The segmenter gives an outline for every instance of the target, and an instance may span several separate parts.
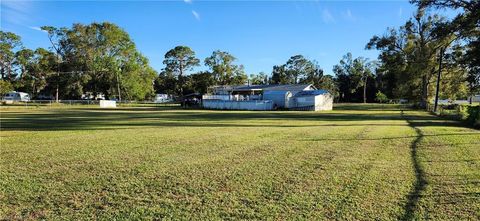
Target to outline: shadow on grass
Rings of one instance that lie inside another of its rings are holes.
[[[0,127],[4,130],[88,130],[124,127],[132,128],[137,127],[154,127],[158,126],[179,127],[300,127],[323,126],[358,126],[370,124],[373,125],[391,125],[395,123],[384,122],[376,123],[369,122],[361,123],[367,121],[402,120],[397,112],[380,112],[375,114],[350,112],[279,112],[217,111],[201,111],[183,110],[169,111],[150,109],[132,109],[128,108],[111,110],[93,109],[87,109],[59,110],[35,111],[31,112],[3,112]]]
[[[425,190],[429,182],[426,179],[426,175],[423,167],[420,162],[418,154],[419,145],[422,140],[425,136],[422,131],[422,130],[418,128],[418,124],[414,123],[410,117],[406,117],[402,111],[401,115],[406,119],[410,126],[416,131],[417,137],[411,144],[411,160],[414,168],[415,176],[415,181],[413,190],[409,193],[408,197],[408,201],[404,208],[404,214],[400,218],[400,220],[415,220],[415,213],[418,209],[418,204],[422,196],[422,194]],[[425,123],[421,125],[426,126]]]
[[[301,141],[337,141],[356,140],[372,141],[379,140],[387,140],[406,139],[424,137],[428,137],[433,136],[431,137],[448,136],[458,136],[479,135],[479,133],[450,133],[446,134],[425,135],[417,136],[397,136],[389,137],[369,138],[323,138],[317,139],[319,138],[309,139],[298,139]],[[370,125],[379,126],[391,126],[393,125],[379,124],[359,124],[356,126],[372,126]],[[406,126],[404,125],[396,125],[399,126]],[[343,126],[340,124],[336,126]],[[470,143],[463,143],[466,144],[472,144]],[[349,126],[353,126],[351,125],[346,125]],[[441,145],[437,145],[435,146],[439,146]]]
[[[18,111],[2,113],[0,129],[5,130],[39,131],[60,130],[100,130],[123,129],[142,127],[280,127],[345,126],[405,126],[402,116],[396,111],[377,111],[373,113],[360,111],[315,112],[273,111],[216,111],[149,108],[122,108],[116,109],[79,108],[75,109],[58,109],[35,111]],[[436,116],[423,115],[421,116],[412,116],[413,120],[425,122],[430,126],[459,126],[458,124],[439,120]]]

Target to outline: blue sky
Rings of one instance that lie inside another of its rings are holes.
[[[285,63],[291,55],[300,54],[317,61],[327,74],[331,74],[333,65],[337,64],[343,55],[350,51],[355,56],[363,56],[375,60],[379,52],[364,50],[366,44],[372,36],[384,34],[387,27],[397,27],[404,24],[416,9],[406,1],[194,1],[22,1],[9,1],[1,0],[1,30],[10,31],[20,35],[25,46],[29,48],[50,47],[46,34],[37,28],[44,25],[60,27],[69,27],[74,23],[86,23],[107,21],[115,23],[128,32],[140,51],[149,59],[152,66],[159,71],[163,66],[163,57],[166,52],[177,45],[186,45],[192,48],[202,61],[215,50],[226,50],[238,58],[237,64],[244,64],[247,74],[262,72],[270,73],[273,65]],[[206,67],[200,67],[195,70],[202,70]]]

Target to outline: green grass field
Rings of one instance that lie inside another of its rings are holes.
[[[0,184],[0,219],[66,219],[70,220],[155,219],[213,220],[234,219],[316,220],[320,219],[361,220],[415,220],[432,219],[439,220],[480,219],[480,131],[464,127],[460,123],[441,119],[424,112],[410,110],[402,111],[395,105],[344,105],[327,112],[268,112],[181,110],[169,108],[122,108],[110,110],[94,108],[15,108],[1,109]]]

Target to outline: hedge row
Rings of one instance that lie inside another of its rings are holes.
[[[480,106],[464,105],[453,104],[449,105],[441,105],[439,109],[439,115],[444,116],[467,122],[468,124],[477,128],[480,128]]]

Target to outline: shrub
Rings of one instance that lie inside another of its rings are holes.
[[[468,115],[466,118],[466,120],[467,122],[475,127],[480,128],[480,106],[467,106],[467,111]]]
[[[384,103],[388,102],[388,97],[384,94],[382,92],[378,91],[376,94],[376,96],[375,100],[380,103]]]

